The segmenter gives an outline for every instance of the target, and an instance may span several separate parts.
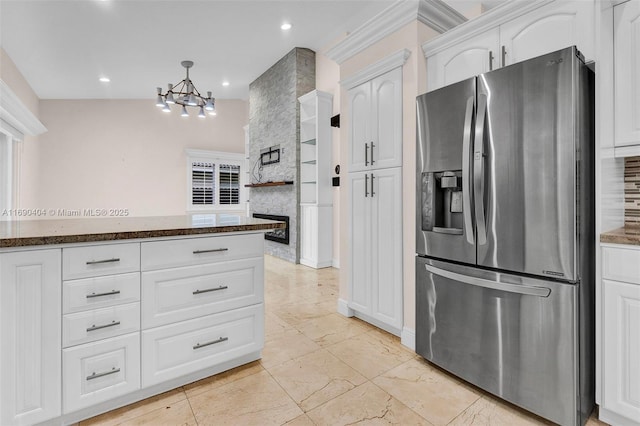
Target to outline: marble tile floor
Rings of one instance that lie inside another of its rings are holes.
[[[338,293],[338,270],[331,268],[317,270],[266,256],[265,267],[266,340],[263,359],[81,422],[81,426],[96,425],[310,425],[385,424],[441,426],[448,425],[546,425],[550,423],[497,399],[435,367],[401,344],[398,338],[355,318],[346,318],[336,313]],[[603,425],[593,414],[587,426]]]

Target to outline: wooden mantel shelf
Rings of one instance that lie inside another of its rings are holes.
[[[246,187],[252,188],[267,187],[273,186],[292,185],[294,181],[271,181],[273,182],[256,183],[243,185]]]

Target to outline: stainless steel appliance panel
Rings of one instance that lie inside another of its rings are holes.
[[[417,159],[416,163],[417,179],[417,226],[416,247],[417,253],[476,264],[476,251],[474,243],[474,227],[471,208],[472,204],[470,147],[473,141],[471,132],[475,110],[475,77],[417,97]]]
[[[578,71],[582,64],[577,57],[575,47],[562,50],[478,76],[477,112],[474,149],[474,180],[475,218],[477,225],[478,265],[504,270],[551,277],[571,281],[577,280],[576,265],[576,170],[578,86],[581,80]]]
[[[578,285],[514,276],[417,257],[416,270],[416,329],[421,331],[416,335],[416,352],[428,360],[466,380],[506,400],[560,424],[573,425],[579,423],[580,411],[577,384],[578,379],[577,336],[577,309]]]

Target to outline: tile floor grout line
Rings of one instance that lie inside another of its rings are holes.
[[[424,420],[427,424],[431,426],[436,426],[434,424],[430,422],[420,414],[412,408],[394,396],[378,385],[371,379],[370,382],[379,389],[383,392],[384,392],[390,396],[399,403],[414,413],[420,418]]]
[[[192,414],[195,422],[196,422],[196,426],[199,426],[199,422],[197,417],[190,400],[184,388],[184,386],[182,386],[182,389],[185,395],[187,402],[188,403]]]

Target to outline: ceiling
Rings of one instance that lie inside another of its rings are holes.
[[[305,47],[319,51],[362,24],[391,4],[393,0],[230,0],[0,0],[0,44],[41,99],[154,99],[156,87],[178,82],[186,76],[181,60],[195,61],[189,75],[200,92],[212,91],[217,99],[248,99],[248,85],[294,47]],[[462,12],[476,1],[448,0]],[[294,26],[288,31],[281,30],[280,25],[286,21]],[[110,83],[99,82],[101,76],[110,77]],[[221,85],[225,80],[231,83],[226,88]]]

